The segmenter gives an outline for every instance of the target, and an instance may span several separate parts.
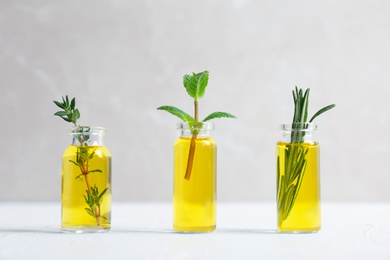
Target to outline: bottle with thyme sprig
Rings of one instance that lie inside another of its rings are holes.
[[[183,122],[178,123],[177,126],[181,134],[174,144],[174,183],[173,206],[173,222],[174,230],[180,232],[212,232],[216,227],[216,142],[211,138],[210,133],[214,128],[214,124],[208,121],[217,118],[236,118],[233,115],[225,112],[213,112],[202,120],[199,120],[199,101],[203,96],[208,83],[209,75],[208,70],[200,73],[194,73],[191,75],[184,75],[183,80],[183,84],[188,94],[194,101],[194,117],[177,108],[172,106],[162,106],[157,109],[166,111],[180,118]]]
[[[89,232],[103,232],[110,230],[111,208],[111,156],[109,150],[103,145],[103,136],[105,133],[105,129],[101,127],[81,126],[76,123],[80,117],[80,113],[76,106],[76,101],[74,97],[70,102],[67,96],[62,98],[62,102],[58,101],[53,102],[62,110],[55,113],[55,115],[74,125],[68,129],[72,137],[71,145],[64,151],[62,162],[62,228],[64,231],[80,233]]]
[[[314,139],[313,134],[317,127],[313,122],[314,118],[336,106],[334,104],[326,106],[313,115],[308,122],[308,109],[310,89],[303,90],[296,87],[293,91],[294,107],[294,114],[292,124],[283,124],[282,129],[283,135],[282,140],[277,143],[277,200],[278,222],[278,230],[281,232],[315,232],[321,229],[320,201],[319,158],[319,143]]]

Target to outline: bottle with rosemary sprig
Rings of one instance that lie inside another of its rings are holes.
[[[281,232],[317,232],[321,227],[320,203],[319,152],[319,144],[312,135],[317,128],[313,121],[319,115],[335,107],[334,104],[326,106],[313,115],[308,122],[309,89],[303,90],[296,87],[293,91],[294,107],[294,114],[292,124],[282,124],[282,138],[277,144],[277,200],[278,222],[278,230]]]
[[[199,120],[199,99],[203,97],[209,78],[209,72],[205,71],[200,73],[194,73],[191,75],[184,75],[183,80],[183,84],[188,94],[194,101],[194,117],[175,107],[169,106],[162,106],[157,109],[166,111],[180,118],[182,122],[178,123],[177,127],[180,131],[180,136],[176,141],[174,145],[174,183],[173,206],[173,226],[175,231],[180,232],[212,232],[216,227],[216,142],[211,138],[210,133],[214,128],[214,124],[208,121],[217,118],[236,118],[233,115],[225,112],[216,112],[212,113],[202,120]]]
[[[109,230],[111,226],[111,156],[109,150],[103,145],[103,136],[105,133],[105,128],[100,127],[84,126],[77,125],[77,121],[80,117],[80,113],[76,106],[76,101],[74,97],[70,102],[68,96],[62,97],[62,101],[53,101],[62,110],[55,113],[55,115],[74,125],[69,128],[69,132],[72,137],[71,143],[64,152],[62,160],[62,228],[64,231],[77,233],[100,232],[104,232]]]

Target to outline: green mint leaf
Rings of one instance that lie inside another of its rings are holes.
[[[195,121],[194,118],[189,115],[183,111],[175,107],[171,106],[162,106],[156,109],[166,111],[178,117],[182,120],[186,122],[193,122]]]
[[[197,74],[193,73],[191,77],[191,75],[184,75],[183,80],[183,84],[187,91],[189,95],[197,101],[201,98],[202,98],[205,93],[205,90],[207,86],[209,77],[209,71],[205,71]]]
[[[203,121],[204,122],[208,121],[215,118],[237,118],[233,115],[225,112],[216,112],[212,113],[206,117]]]

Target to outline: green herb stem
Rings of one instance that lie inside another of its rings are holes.
[[[88,152],[88,148],[84,148],[82,149],[86,149],[82,152],[86,153],[86,158],[88,158],[87,160],[85,160],[82,158],[80,160],[80,169],[84,177],[85,182],[87,187],[87,191],[91,194],[93,194],[91,187],[88,180],[89,166],[89,157],[90,159]],[[97,207],[93,210],[96,217],[97,226],[99,226],[101,225],[100,216],[100,205],[97,206],[99,207]],[[83,157],[85,156],[81,156]]]
[[[189,124],[191,131],[192,136],[191,137],[188,158],[186,171],[184,177],[186,180],[190,180],[191,173],[192,171],[195,152],[196,144],[196,140],[199,133],[199,123],[204,122],[216,118],[236,118],[233,115],[225,112],[216,112],[212,113],[206,117],[203,121],[199,121],[198,104],[198,100],[204,96],[206,87],[207,87],[209,76],[209,71],[205,71],[200,73],[192,73],[192,75],[183,75],[183,84],[186,90],[190,97],[194,98],[194,117],[175,107],[171,106],[162,106],[156,109],[160,110],[164,110],[178,117],[185,122]]]
[[[196,140],[198,132],[198,130],[194,130],[191,138],[190,143],[189,151],[187,164],[185,176],[184,178],[187,180],[190,180],[191,175],[193,166],[195,152],[196,144]]]
[[[108,188],[107,188],[99,195],[97,186],[91,187],[88,179],[88,174],[92,172],[103,172],[99,169],[89,171],[89,161],[94,157],[94,150],[90,155],[88,152],[89,150],[87,140],[88,142],[90,128],[84,129],[84,127],[80,127],[77,125],[77,121],[80,117],[80,113],[76,106],[76,98],[69,100],[68,96],[64,96],[66,97],[62,97],[62,101],[53,101],[57,107],[58,107],[62,110],[57,112],[53,115],[60,117],[66,121],[74,124],[77,129],[76,137],[80,144],[77,148],[77,152],[76,161],[69,160],[69,162],[74,164],[79,167],[81,174],[76,177],[76,179],[82,181],[81,175],[83,176],[86,184],[87,190],[87,196],[83,196],[86,202],[90,208],[85,208],[86,212],[90,215],[96,218],[97,226],[101,226],[101,211],[100,207],[104,194]]]
[[[284,170],[283,174],[280,170],[282,166],[280,164],[282,158],[277,157],[277,176],[278,180],[277,184],[278,206],[278,210],[279,220],[282,221],[288,217],[294,205],[298,195],[306,169],[307,162],[306,155],[308,152],[308,148],[301,144],[304,144],[305,131],[308,127],[307,121],[310,89],[306,89],[304,93],[302,89],[295,88],[295,92],[293,89],[294,111],[291,133],[291,138],[290,143],[286,145],[284,153]],[[335,107],[335,105],[333,104],[320,109],[317,113],[316,112],[309,122],[311,122],[319,115]]]
[[[192,138],[191,136],[189,151],[187,165],[185,175],[184,177],[186,180],[190,180],[191,175],[192,171],[194,158],[196,146],[196,139],[199,131],[197,129],[193,129],[192,132]],[[194,127],[198,127],[198,101],[195,100],[194,103],[194,115],[195,123]]]

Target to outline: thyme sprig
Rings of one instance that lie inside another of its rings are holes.
[[[284,167],[284,174],[282,174],[280,170],[281,166],[280,163],[281,159],[277,156],[277,177],[278,212],[280,220],[285,220],[290,213],[298,195],[306,169],[307,161],[306,156],[308,152],[308,147],[301,145],[304,141],[305,131],[308,127],[308,123],[311,123],[317,117],[323,113],[335,107],[335,104],[329,105],[321,109],[314,114],[309,121],[307,121],[308,115],[309,97],[310,89],[308,88],[305,92],[297,87],[293,91],[294,107],[294,113],[291,134],[291,142],[285,146]]]
[[[208,84],[209,76],[209,71],[205,71],[200,73],[192,73],[192,75],[187,74],[183,76],[183,84],[186,90],[190,97],[194,98],[194,118],[180,109],[172,106],[162,106],[156,109],[160,110],[164,110],[178,117],[185,122],[189,124],[191,131],[192,136],[190,141],[190,145],[188,159],[185,176],[184,177],[186,180],[190,180],[195,151],[196,141],[195,143],[200,128],[202,127],[202,123],[216,118],[237,118],[233,115],[225,112],[216,112],[212,113],[205,118],[201,121],[199,121],[199,100],[204,96],[206,88]]]
[[[90,152],[91,148],[86,146],[88,146],[89,135],[90,127],[81,127],[77,125],[77,121],[80,117],[80,113],[76,106],[76,100],[74,97],[70,102],[67,94],[64,99],[62,96],[62,102],[58,101],[52,101],[62,110],[55,113],[54,115],[60,117],[64,120],[72,123],[77,127],[76,131],[82,133],[77,133],[76,137],[81,145],[77,147],[76,157],[76,161],[69,160],[69,162],[79,167],[81,173],[75,177],[75,179],[82,182],[85,181],[87,189],[87,196],[84,196],[84,198],[89,207],[84,210],[90,215],[95,218],[98,226],[102,225],[101,224],[101,218],[107,219],[103,216],[101,216],[100,210],[100,206],[103,200],[103,196],[106,192],[108,188],[107,188],[99,195],[98,190],[96,183],[92,188],[89,183],[88,175],[95,172],[102,173],[101,169],[89,170],[89,164],[95,154],[95,150]]]
[[[90,190],[86,190],[87,195],[84,195],[84,198],[89,207],[90,208],[85,208],[85,211],[91,216],[97,219],[98,223],[98,227],[100,224],[100,218],[105,218],[103,219],[107,220],[107,218],[103,216],[101,216],[101,211],[100,207],[103,201],[103,196],[109,188],[104,189],[99,195],[99,191],[98,188],[95,184]]]
[[[77,121],[80,117],[80,113],[78,109],[75,107],[76,103],[76,101],[74,97],[69,103],[69,99],[67,95],[66,94],[66,98],[62,97],[62,102],[57,101],[53,101],[58,107],[62,109],[62,111],[57,111],[54,115],[58,116],[65,120],[65,121],[70,122],[77,126]]]

